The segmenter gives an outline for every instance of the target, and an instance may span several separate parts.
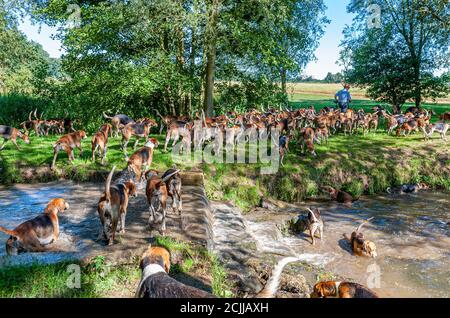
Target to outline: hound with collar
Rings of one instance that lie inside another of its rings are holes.
[[[58,198],[50,201],[44,211],[44,214],[38,216],[19,225],[13,230],[8,230],[0,226],[0,230],[10,236],[6,243],[6,251],[8,255],[17,255],[23,252],[43,252],[48,250],[48,245],[56,241],[59,236],[59,228],[58,213],[69,209],[69,205],[63,198]]]

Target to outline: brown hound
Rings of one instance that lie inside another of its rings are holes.
[[[167,205],[168,191],[167,182],[170,178],[179,173],[179,170],[176,170],[169,174],[168,174],[163,178],[158,177],[155,173],[151,173],[147,174],[147,180],[146,191],[147,201],[149,205],[150,214],[148,221],[149,227],[154,223],[160,223],[160,233],[165,236],[166,226]]]
[[[356,201],[360,198],[354,198],[353,196],[346,192],[339,190],[333,188],[329,186],[323,186],[325,187],[321,187],[321,190],[329,193],[332,200],[334,200],[340,203],[343,203],[348,205],[355,201]]]
[[[105,112],[103,112],[103,114],[104,118],[109,119],[111,119],[111,122],[113,130],[115,133],[115,137],[118,137],[119,131],[120,129],[129,123],[134,123],[134,120],[131,118],[123,114],[119,114],[112,117],[105,114]]]
[[[92,161],[95,161],[95,151],[98,150],[99,154],[100,157],[101,155],[101,163],[103,166],[106,156],[108,139],[109,135],[112,135],[112,128],[111,124],[105,124],[103,125],[102,125],[98,132],[93,136],[91,144],[92,144]]]
[[[371,290],[364,286],[357,283],[349,282],[326,281],[315,284],[311,298],[325,298],[329,297],[348,298],[379,298],[377,294]]]
[[[54,170],[56,162],[57,156],[60,150],[64,150],[67,154],[71,163],[72,163],[74,159],[73,149],[77,147],[80,151],[80,158],[82,155],[82,148],[81,144],[82,140],[87,138],[86,133],[82,130],[79,131],[62,136],[53,146],[54,153],[54,157],[52,162],[51,169]]]
[[[345,233],[344,236],[350,243],[354,254],[360,256],[367,255],[373,258],[377,257],[376,245],[372,242],[364,239],[364,234],[360,231],[364,224],[373,219],[374,218],[370,218],[359,225],[357,229],[351,234],[350,240]]]
[[[122,148],[125,154],[125,157],[128,158],[127,150],[127,146],[131,137],[135,135],[136,139],[135,143],[133,147],[133,150],[135,150],[137,146],[140,139],[140,138],[144,138],[147,140],[150,130],[154,123],[145,121],[141,123],[130,123],[126,125],[125,126],[122,130]]]
[[[150,138],[147,142],[144,147],[137,151],[129,158],[128,163],[128,170],[133,172],[136,177],[136,182],[140,182],[149,166],[151,165],[153,156],[154,148],[158,146],[158,141],[154,138]]]
[[[129,181],[111,187],[111,182],[114,171],[116,167],[114,166],[108,176],[105,187],[105,191],[100,199],[98,203],[97,209],[102,226],[100,233],[99,238],[103,237],[108,241],[108,245],[112,245],[114,242],[118,223],[120,223],[120,233],[125,233],[125,219],[127,211],[129,199],[131,197],[136,197],[137,193],[136,188],[133,182]]]

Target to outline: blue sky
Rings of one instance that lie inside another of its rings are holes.
[[[316,52],[317,61],[308,64],[304,72],[307,75],[311,75],[316,78],[321,79],[325,77],[328,72],[336,73],[342,69],[336,63],[339,56],[339,44],[342,38],[342,30],[346,24],[351,24],[352,16],[346,12],[346,6],[350,0],[324,0],[328,8],[326,14],[331,21],[330,25],[327,25],[325,33],[320,42],[320,45]],[[49,53],[51,57],[59,57],[63,52],[59,41],[52,39],[52,35],[56,34],[56,28],[51,28],[44,25],[40,26],[32,25],[29,19],[27,19],[21,23],[19,27],[26,35],[30,39],[41,44],[45,50]]]

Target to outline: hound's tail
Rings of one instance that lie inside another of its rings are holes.
[[[357,233],[360,232],[361,228],[368,222],[372,220],[374,217],[372,217],[364,221],[360,224],[356,230]]]
[[[106,201],[109,203],[111,199],[110,187],[113,174],[115,170],[116,166],[113,166],[113,167],[107,178],[105,188],[105,193]]]
[[[277,264],[273,270],[272,276],[270,277],[262,291],[257,294],[255,298],[273,298],[275,294],[277,291],[280,281],[281,275],[285,266],[290,263],[299,261],[301,259],[294,257],[287,257],[285,258],[284,258]]]
[[[13,230],[9,230],[1,226],[0,227],[0,231],[12,236],[17,237],[18,233],[17,232]]]
[[[202,111],[202,119],[205,126],[206,127],[208,127],[206,121],[206,119],[205,114],[203,108]]]
[[[103,112],[103,114],[104,118],[108,119],[112,119],[114,117],[111,117],[105,114],[107,113]]]
[[[311,213],[311,214],[313,218],[314,222],[318,222],[318,220],[315,215],[313,211],[309,208],[306,209]]]

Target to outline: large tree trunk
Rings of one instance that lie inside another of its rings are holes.
[[[178,70],[180,74],[184,74],[185,63],[184,56],[184,33],[182,29],[178,27],[176,28],[177,40],[177,54],[176,58],[178,67]],[[180,81],[178,88],[178,96],[177,111],[176,109],[177,115],[181,115],[185,111],[186,107],[184,95],[185,95],[183,91],[182,84]]]
[[[204,108],[208,117],[212,117],[214,110],[214,88],[215,70],[216,64],[215,66],[216,56],[216,48],[212,47],[209,51],[207,57],[206,71],[205,82],[205,87]]]
[[[217,25],[219,6],[219,0],[211,0],[211,6],[209,12],[207,24],[205,49],[206,57],[206,63],[204,89],[204,95],[203,106],[206,113],[208,117],[213,116],[214,108],[214,84],[215,78],[216,58]]]

